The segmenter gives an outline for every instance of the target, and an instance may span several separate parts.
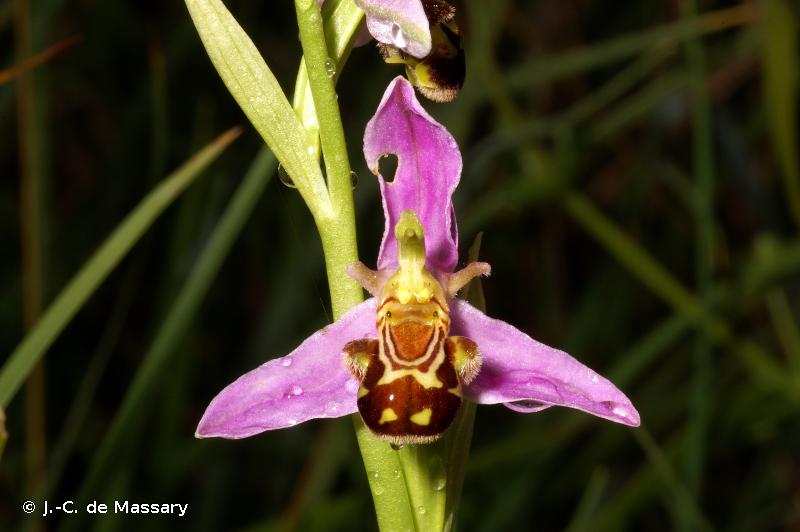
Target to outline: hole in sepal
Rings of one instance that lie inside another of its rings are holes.
[[[393,182],[399,165],[399,161],[397,155],[392,153],[387,153],[380,157],[378,161],[378,167],[379,173],[384,180],[389,183]]]

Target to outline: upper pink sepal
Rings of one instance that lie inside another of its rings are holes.
[[[348,341],[369,337],[373,338],[377,335],[375,322],[376,300],[372,298],[355,307],[335,322],[316,332],[289,354],[281,358],[271,360],[242,376],[219,393],[210,403],[197,428],[196,437],[220,437],[234,439],[244,438],[268,430],[290,427],[310,419],[338,417],[356,412],[357,381],[346,368],[342,359],[342,348]]]
[[[462,158],[455,140],[449,132],[429,115],[417,101],[413,87],[404,77],[397,77],[389,85],[375,114],[367,125],[364,140],[364,154],[371,171],[383,179],[379,178],[385,217],[385,229],[377,263],[379,270],[397,268],[397,243],[393,230],[402,212],[407,209],[415,211],[425,229],[426,265],[433,272],[453,272],[458,260],[458,234],[451,196],[459,182],[462,165]],[[397,169],[393,180],[389,182],[379,174],[379,159],[388,154],[397,155]]]

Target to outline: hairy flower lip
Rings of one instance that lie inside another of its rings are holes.
[[[466,271],[464,278],[488,274],[489,265],[474,263],[460,272],[452,273],[457,261],[457,232],[451,197],[460,177],[461,157],[453,137],[422,109],[409,82],[400,76],[391,82],[365,132],[364,153],[369,165],[379,178],[386,221],[376,272],[360,264],[351,265],[347,271],[375,295],[398,267],[397,240],[393,230],[403,210],[415,211],[424,229],[425,264],[436,279],[441,280],[450,310],[450,336],[463,336],[475,342],[482,354],[482,366],[476,377],[464,388],[466,397],[480,404],[502,404],[518,412],[536,412],[552,406],[568,406],[624,425],[639,426],[640,416],[628,398],[609,381],[564,352],[545,345],[503,321],[491,318],[453,295],[448,285],[460,286],[459,275]],[[197,437],[243,438],[268,430],[290,427],[309,419],[337,417],[357,412],[356,397],[359,384],[343,363],[342,350],[349,341],[376,337],[376,300],[372,298],[358,305],[334,323],[313,334],[287,356],[267,362],[236,380],[213,399],[198,426]],[[385,153],[397,153],[398,167],[394,180],[389,184],[377,172],[377,159]]]

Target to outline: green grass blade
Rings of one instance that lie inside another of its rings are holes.
[[[275,157],[264,148],[257,157],[239,186],[204,248],[149,348],[103,441],[100,445],[77,500],[88,500],[101,489],[101,482],[111,475],[124,446],[135,440],[133,427],[143,417],[147,399],[156,396],[154,388],[158,385],[166,367],[194,317],[236,239],[239,235],[274,172]]]
[[[48,308],[36,325],[17,347],[0,370],[0,407],[6,407],[26,378],[31,369],[87,300],[153,222],[201,173],[239,134],[239,129],[232,129],[218,137],[167,178],[146,197],[140,203],[123,221],[85,265],[72,279]]]
[[[695,212],[695,275],[696,289],[701,299],[707,299],[710,293],[714,268],[715,246],[714,232],[715,172],[711,102],[706,82],[707,72],[706,52],[703,44],[697,37],[686,41],[685,52],[691,75],[689,87],[690,93],[693,146],[693,170],[697,202]],[[688,497],[699,498],[704,479],[712,400],[711,391],[713,376],[711,357],[711,344],[703,333],[699,332],[694,339],[690,396],[690,409],[685,439],[682,472]],[[695,529],[692,506],[682,503],[677,505],[676,528],[683,531]],[[696,0],[682,0],[681,9],[687,21],[696,16],[698,9]]]
[[[535,57],[515,67],[508,72],[507,83],[512,90],[521,90],[546,83],[556,81],[583,71],[591,70],[633,56],[648,48],[673,44],[689,39],[753,22],[758,16],[755,6],[747,3],[734,7],[713,12],[700,16],[625,35],[606,41],[545,58]]]
[[[763,5],[765,14],[762,24],[762,69],[764,84],[764,106],[767,112],[778,161],[783,177],[785,191],[790,211],[796,223],[800,228],[800,165],[797,152],[798,143],[797,116],[798,78],[797,66],[800,62],[800,55],[798,51],[798,19],[788,3],[782,0],[767,0]]]

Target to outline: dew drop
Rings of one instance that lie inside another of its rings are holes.
[[[369,479],[372,490],[375,495],[380,495],[384,493],[384,488],[383,484],[380,479],[380,475],[378,471],[369,471],[368,474]]]
[[[279,163],[278,168],[278,174],[280,182],[284,185],[290,188],[296,188],[296,186],[286,170]]]
[[[401,475],[400,470],[398,469],[394,469],[392,472],[392,478],[396,480],[399,479],[400,479]]]
[[[404,446],[405,445],[401,444],[390,443],[390,447],[394,450],[397,451],[401,450]]]
[[[296,385],[293,385],[291,389],[291,394],[294,396],[299,396],[303,394],[303,390],[300,386]]]
[[[405,33],[397,23],[392,23],[391,30],[391,39],[393,43],[396,47],[401,49],[406,47],[408,43],[408,39],[405,34]]]
[[[417,511],[420,515],[424,515],[427,513],[427,509],[425,506],[421,505],[417,507]]]
[[[327,72],[328,77],[333,77],[336,73],[336,65],[335,61],[331,58],[328,58],[325,62],[326,74]]]
[[[358,174],[354,171],[350,171],[350,178],[351,188],[354,189],[357,187],[358,183]]]
[[[308,146],[307,148],[307,152],[309,156],[314,156],[316,152],[315,148],[312,146]]]
[[[299,422],[295,419],[291,418],[287,420],[288,424],[292,426],[296,425]]]
[[[287,367],[287,368],[291,366],[293,362],[293,360],[291,357],[287,356],[282,360],[281,364],[283,367]]]
[[[612,413],[620,417],[627,418],[631,418],[630,414],[627,409],[621,406],[616,406],[612,409]]]

